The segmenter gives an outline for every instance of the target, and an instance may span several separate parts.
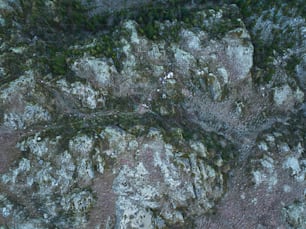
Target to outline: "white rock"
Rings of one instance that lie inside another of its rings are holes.
[[[149,211],[144,209],[130,203],[129,204],[125,203],[122,207],[124,207],[121,214],[117,214],[119,217],[117,224],[119,226],[115,228],[119,228],[122,229],[137,228],[142,228],[153,229],[153,222],[152,220],[153,216],[152,212]]]
[[[229,78],[228,73],[224,67],[221,67],[217,69],[217,72],[218,74],[221,78],[223,82],[223,83],[227,84],[229,82]]]
[[[304,92],[299,88],[298,87],[294,93],[294,96],[297,102],[302,103],[303,103],[304,99]]]
[[[275,164],[274,160],[270,157],[265,155],[263,159],[259,160],[259,161],[261,165],[258,169],[252,172],[253,176],[253,180],[255,184],[255,186],[259,186],[260,184],[264,184],[268,186],[268,190],[271,191],[272,191],[274,186],[278,183],[278,175],[275,169]]]
[[[202,142],[196,141],[192,141],[189,143],[191,148],[196,152],[197,152],[199,156],[205,158],[207,155],[207,150],[205,146]]]
[[[67,197],[62,199],[61,204],[63,208],[67,211],[71,210],[72,211],[76,213],[80,213],[85,211],[89,208],[90,208],[93,203],[94,199],[91,193],[87,191],[80,191],[82,192],[72,194],[67,196]]]
[[[179,72],[183,74],[183,76],[187,76],[188,75],[190,70],[195,66],[196,61],[193,55],[192,55],[188,52],[185,51],[181,49],[175,45],[173,45],[172,50],[174,54],[175,61],[176,67],[181,71]]]
[[[23,112],[21,113],[12,113],[4,114],[4,126],[15,129],[23,129],[28,127],[36,122],[47,121],[51,120],[51,117],[48,111],[42,107],[38,105],[26,105]]]
[[[184,42],[183,44],[185,49],[190,52],[193,53],[197,52],[197,51],[201,50],[201,41],[199,37],[193,32],[189,30],[185,30],[185,29],[181,31],[180,35]]]
[[[282,153],[286,153],[290,152],[290,148],[287,143],[282,143],[279,147],[279,148]]]
[[[68,151],[64,151],[57,160],[58,168],[56,172],[56,173],[58,177],[58,183],[60,187],[60,192],[63,194],[67,192],[71,187],[71,186],[74,182],[74,175],[76,167],[74,163],[74,161],[71,155],[71,154],[68,153]]]
[[[135,21],[130,20],[126,22],[125,22],[123,26],[126,29],[131,33],[131,37],[130,37],[132,45],[133,44],[139,44],[140,42],[136,28],[137,24]]]
[[[20,102],[24,101],[24,95],[31,92],[34,90],[35,84],[34,74],[33,71],[28,71],[24,73],[26,74],[22,76],[21,76],[17,79],[9,83],[8,87],[1,90],[0,96],[0,100],[1,100],[5,103],[11,103],[15,104],[16,102]]]
[[[128,141],[132,140],[132,137],[128,135],[122,130],[119,128],[108,126],[100,133],[101,138],[102,138],[108,141],[110,150],[110,152],[108,152],[109,156],[116,157],[120,154],[125,152],[126,149],[128,145]]]
[[[292,188],[288,185],[284,185],[283,188],[284,192],[288,193],[292,191]]]
[[[93,149],[94,142],[93,138],[86,135],[80,135],[75,137],[69,141],[69,149],[72,153],[77,155],[78,157],[81,153],[81,155],[88,155]]]
[[[110,85],[113,78],[113,75],[117,73],[115,66],[109,61],[92,57],[85,57],[80,59],[73,63],[72,67],[71,67],[78,77],[90,80],[90,81],[98,83],[99,87],[106,88]]]
[[[15,113],[11,113],[7,114],[4,114],[4,123],[3,123],[5,127],[8,127],[16,130],[19,129],[23,129],[25,126],[24,122],[21,117],[21,116]]]
[[[82,84],[78,82],[71,84],[71,88],[70,90],[71,94],[76,95],[77,95],[82,102],[82,105],[91,109],[95,109],[97,106],[97,101],[98,93],[91,88],[91,86]]]
[[[306,206],[304,202],[296,202],[298,203],[294,203],[284,208],[286,215],[287,222],[288,222],[295,228],[305,228],[306,214]]]
[[[274,160],[270,157],[265,156],[264,159],[263,159],[260,161],[263,167],[267,168],[268,169],[272,172],[274,168]]]
[[[273,98],[276,105],[280,106],[284,104],[285,102],[289,100],[293,93],[292,90],[289,85],[283,85],[285,86],[275,88]]]
[[[9,51],[13,51],[11,52],[18,54],[22,54],[26,49],[26,47],[13,47],[9,49],[11,50]]]
[[[294,157],[288,157],[286,161],[283,164],[283,168],[288,169],[290,168],[292,171],[291,175],[298,175],[301,170],[298,159]]]
[[[299,142],[295,149],[298,155],[300,156],[305,150],[302,145],[301,142]]]
[[[94,178],[94,172],[92,162],[89,158],[81,158],[83,159],[79,159],[76,166],[77,166],[78,177],[86,182],[88,182]]]
[[[301,62],[296,66],[297,77],[298,77],[304,89],[306,88],[306,55],[304,55]],[[305,36],[304,40],[305,44],[306,42],[306,27],[304,27],[304,35],[305,33],[304,38]]]
[[[239,43],[235,40],[228,40],[228,46],[226,50],[228,65],[230,65],[232,69],[232,72],[235,73],[234,79],[231,80],[242,80],[248,78],[249,76],[250,71],[253,65],[253,53],[254,49],[251,43],[247,46],[244,46]]]
[[[268,146],[267,146],[266,142],[262,141],[258,144],[258,148],[261,150],[266,151],[268,150]]]
[[[265,174],[264,174],[257,170],[258,171],[254,171],[252,172],[253,176],[253,179],[255,183],[256,186],[260,185],[265,179],[266,181],[266,177]]]
[[[88,83],[84,84],[79,82],[71,83],[73,84],[69,84],[64,80],[60,80],[56,82],[59,88],[64,92],[74,96],[75,97],[80,101],[82,106],[86,108],[93,109],[97,108],[98,104],[104,104],[104,97],[103,93],[99,93],[98,91],[94,90],[92,86]]]
[[[4,10],[8,9],[11,9],[11,6],[9,5],[9,1],[5,0],[0,0],[0,8],[1,10],[6,9]]]

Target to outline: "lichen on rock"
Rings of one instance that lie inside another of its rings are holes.
[[[302,228],[305,226],[306,222],[306,213],[305,204],[300,202],[298,202],[288,206],[284,207],[284,209],[283,210],[287,221],[291,227],[292,228]]]
[[[135,161],[136,165],[131,167],[125,165],[120,171],[114,183],[113,189],[118,196],[117,205],[117,211],[122,213],[118,215],[118,222],[123,225],[132,225],[139,228],[141,224],[148,225],[154,225],[156,220],[155,216],[156,212],[162,218],[165,223],[170,225],[183,224],[188,217],[201,214],[210,210],[214,205],[214,201],[218,200],[223,194],[223,175],[208,164],[194,152],[176,152],[173,146],[164,142],[162,134],[157,130],[151,129],[143,140],[143,144],[138,147],[137,154],[138,162]],[[134,209],[138,212],[144,212],[146,216],[142,218],[142,214],[127,213],[127,209]],[[134,214],[133,218],[129,221],[129,214]],[[194,142],[195,145],[203,145],[199,142]],[[186,209],[182,213],[181,209]],[[135,225],[136,221],[139,224]]]
[[[271,9],[269,2],[235,1],[238,5],[202,1],[158,1],[120,11],[99,14],[98,4],[105,1],[93,1],[88,9],[87,1],[21,1],[1,0],[0,5],[1,58],[0,63],[0,171],[0,227],[37,228],[268,228],[303,228],[305,221],[304,213],[306,164],[305,157],[305,83],[303,78],[305,63],[304,20],[300,1],[274,4]],[[123,1],[113,1],[110,6],[117,8],[114,4]]]

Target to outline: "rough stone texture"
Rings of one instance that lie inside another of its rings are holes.
[[[198,219],[198,227],[223,228],[230,226],[234,228],[272,228],[276,227],[285,228],[304,228],[305,223],[303,205],[305,198],[305,130],[305,122],[299,127],[295,126],[295,123],[301,123],[302,116],[298,115],[287,123],[276,123],[271,128],[266,130],[258,135],[256,146],[250,149],[252,155],[247,161],[243,162],[243,166],[234,171],[233,176],[229,184],[228,191],[220,205],[216,207],[218,209],[216,217],[206,217]],[[225,218],[220,222],[219,217]]]
[[[57,2],[47,2],[52,17],[50,30],[39,31],[39,23],[23,9],[34,12],[39,5],[22,6],[21,2],[0,1],[0,7],[5,16],[0,19],[1,30],[0,87],[0,226],[12,228],[246,228],[305,228],[305,183],[306,171],[305,148],[305,106],[304,57],[305,51],[304,26],[305,20],[292,10],[284,16],[286,3],[254,13],[241,15],[237,5],[216,5],[212,9],[193,1],[174,9],[180,11],[174,20],[153,19],[147,25],[134,14],[129,18],[125,15],[119,24],[107,29],[90,33],[81,26],[71,25],[71,35],[64,31],[65,15],[54,16]],[[115,11],[128,5],[117,6],[122,1],[112,1],[110,9]],[[27,31],[26,23],[33,21],[37,30]],[[274,30],[289,30],[287,40]],[[92,4],[107,4],[102,1],[96,1]],[[12,28],[6,28],[4,24],[11,23]],[[139,1],[130,1],[128,7]],[[257,57],[262,54],[263,64]],[[97,7],[94,15],[101,11]],[[271,46],[274,50],[264,50]],[[17,58],[21,64],[14,63]],[[254,18],[260,19],[253,23]]]
[[[103,88],[107,89],[110,85],[112,81],[112,77],[116,74],[116,70],[114,66],[108,63],[104,60],[98,60],[98,59],[86,57],[76,61],[72,66],[72,69],[78,77],[82,78],[86,78],[88,80],[98,84],[99,88]]]
[[[300,63],[296,66],[296,72],[302,87],[305,89],[306,87],[306,57],[304,56]],[[304,33],[306,34],[306,29],[304,29]]]
[[[286,216],[286,220],[290,225],[291,227],[296,228],[304,228],[306,225],[305,220],[306,222],[306,212],[305,203],[298,202],[284,208],[284,213]]]
[[[13,8],[10,6],[10,2],[12,1],[1,0],[0,3],[0,7],[1,11],[5,12],[3,13],[13,11]],[[4,26],[6,22],[5,23],[5,18],[1,13],[0,20],[0,25],[3,26]]]
[[[59,147],[63,137],[58,136],[53,139],[44,138],[38,133],[17,145],[21,152],[28,152],[28,156],[21,159],[16,167],[1,176],[2,183],[9,187],[10,192],[16,194],[28,190],[28,194],[24,196],[24,202],[32,195],[39,199],[40,208],[35,210],[37,219],[42,225],[52,225],[66,228],[71,227],[76,228],[86,223],[85,216],[94,204],[94,195],[85,188],[93,182],[94,177],[105,170],[103,162],[111,159],[116,161],[112,169],[116,177],[113,182],[113,191],[117,195],[116,206],[116,228],[128,228],[153,227],[161,223],[170,225],[181,224],[189,217],[207,212],[222,195],[224,190],[223,176],[219,169],[214,169],[205,158],[206,149],[202,142],[193,141],[191,147],[196,151],[179,151],[173,146],[164,142],[162,134],[156,129],[152,129],[144,136],[137,138],[121,129],[109,126],[104,129],[99,135],[101,139],[81,134],[70,139],[66,150]],[[18,210],[4,197],[2,201],[4,217],[16,214]],[[19,224],[26,219],[26,212],[31,211],[31,204],[22,208],[16,220]],[[66,219],[57,216],[57,211],[63,211]],[[98,144],[103,144],[102,148],[94,148]],[[104,218],[111,217],[113,215],[105,215]],[[158,211],[159,217],[155,216]],[[100,157],[100,161],[95,159]],[[182,213],[181,209],[186,209]],[[94,151],[95,155],[90,154]]]
[[[1,91],[0,98],[1,103],[3,108],[2,112],[4,112],[3,117],[3,126],[9,128],[17,130],[20,129],[25,129],[34,124],[39,123],[45,123],[51,119],[51,116],[48,110],[41,105],[43,104],[30,102],[28,98],[30,94],[35,94],[35,89],[34,72],[28,70],[25,75],[14,81],[9,84],[8,87]],[[44,98],[40,96],[40,100],[43,102]],[[37,98],[37,95],[32,96]]]
[[[252,60],[253,50],[252,42],[246,41],[250,38],[245,28],[239,28],[228,32],[226,36],[221,40],[217,40],[209,39],[203,31],[197,34],[185,29],[180,32],[181,40],[180,45],[174,44],[168,49],[164,42],[156,43],[149,42],[147,38],[140,36],[137,32],[138,25],[135,22],[129,21],[124,24],[124,28],[130,32],[130,37],[126,40],[122,40],[123,46],[123,51],[126,55],[122,71],[124,80],[119,78],[120,86],[119,92],[122,94],[139,94],[147,87],[150,91],[148,100],[152,100],[152,97],[158,92],[162,92],[162,98],[173,97],[173,87],[176,87],[177,81],[181,83],[189,81],[189,78],[193,77],[200,82],[204,91],[209,91],[213,100],[220,101],[224,96],[226,87],[236,86],[241,80],[250,79],[250,70],[253,64]],[[170,61],[174,56],[174,67],[172,71],[165,72],[164,61]],[[176,97],[180,95],[181,91],[175,90]],[[190,91],[194,88],[181,88]],[[147,69],[153,69],[153,72],[147,72]],[[136,55],[132,52],[136,49]],[[203,47],[201,43],[207,44]],[[153,74],[151,78],[148,76]]]
[[[81,161],[75,162],[72,156],[75,153],[82,153],[81,143],[86,144],[86,142],[79,143],[75,142],[74,148],[59,153],[59,143],[62,137],[56,137],[55,139],[43,138],[38,134],[34,136],[29,138],[25,141],[21,142],[18,146],[22,152],[29,152],[29,156],[21,159],[17,167],[2,175],[1,179],[3,184],[6,184],[9,188],[11,193],[18,196],[20,192],[27,192],[22,199],[26,205],[12,208],[8,215],[17,215],[16,222],[19,223],[27,219],[27,214],[34,210],[36,215],[33,219],[40,223],[39,229],[43,225],[52,225],[65,228],[72,227],[78,227],[85,223],[85,214],[90,208],[94,201],[92,193],[82,189],[81,187],[85,180],[92,179],[91,164],[86,164],[86,169]],[[58,211],[62,211],[66,213],[61,216],[58,215]],[[35,208],[35,203],[41,203],[39,208]],[[88,155],[82,157],[88,161]],[[79,178],[75,179],[75,172]],[[78,151],[73,149],[79,146]],[[71,224],[67,223],[71,220]]]
[[[184,217],[195,215],[199,215],[206,212],[213,206],[213,200],[220,198],[223,192],[223,176],[209,165],[205,163],[205,159],[197,156],[195,152],[176,152],[173,146],[164,142],[159,131],[152,129],[142,141],[142,144],[136,151],[137,162],[129,161],[133,167],[125,166],[121,169],[117,177],[114,182],[114,191],[118,196],[117,205],[118,228],[131,228],[150,227],[154,228],[156,221],[161,221],[166,224],[184,224]],[[159,219],[154,216],[159,211]],[[186,211],[178,210],[186,208]],[[199,141],[194,144],[201,144]]]

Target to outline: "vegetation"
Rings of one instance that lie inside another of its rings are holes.
[[[7,41],[11,39],[11,34],[18,32],[24,40],[25,45],[30,47],[28,51],[20,56],[26,57],[33,56],[33,64],[37,67],[38,65],[42,73],[52,72],[55,76],[68,74],[67,63],[68,60],[87,53],[91,56],[112,58],[117,68],[121,70],[121,62],[124,57],[120,51],[120,37],[125,31],[116,32],[115,28],[119,28],[122,21],[128,19],[134,19],[139,25],[139,33],[153,40],[163,39],[164,40],[174,42],[179,38],[178,33],[182,27],[196,27],[200,29],[209,29],[217,35],[228,30],[229,27],[238,25],[236,21],[223,21],[209,28],[205,28],[202,16],[195,14],[198,8],[188,8],[184,5],[189,4],[193,1],[181,0],[159,1],[144,6],[140,9],[130,9],[111,14],[110,13],[100,14],[89,16],[90,8],[85,6],[78,0],[58,0],[52,1],[36,0],[30,1],[24,0],[20,0],[20,5],[12,5],[15,10],[6,15],[7,24],[5,28],[1,28],[0,32]],[[94,46],[83,49],[70,49],[69,47],[75,43],[88,43],[93,36],[99,37]],[[11,67],[11,73],[15,75],[23,70],[24,66]],[[169,21],[168,26],[161,28],[160,22]],[[196,3],[205,3],[208,1],[194,1]],[[10,41],[15,44],[17,41]],[[18,28],[18,24],[23,25]]]
[[[293,48],[297,45],[296,41],[304,39],[301,37],[295,37],[300,35],[296,30],[298,29],[291,26],[293,25],[289,25],[285,28],[281,28],[281,18],[279,15],[283,15],[282,17],[290,17],[294,18],[298,15],[305,18],[306,12],[305,13],[304,1],[299,0],[295,1],[267,1],[236,0],[227,2],[232,2],[238,5],[247,27],[251,31],[252,41],[254,45],[254,65],[265,71],[260,77],[253,79],[258,83],[266,83],[272,80],[275,70],[273,63],[275,56],[284,54],[289,49]],[[260,32],[254,31],[254,27],[261,15],[264,21],[268,21],[272,22],[274,27],[272,30],[270,35],[271,39],[264,41]],[[292,74],[296,65],[299,61],[297,57],[292,57],[287,64],[286,70],[288,74]],[[286,39],[283,39],[285,35]]]
[[[234,3],[239,6],[241,13],[235,8],[227,12],[231,13],[223,18],[231,19],[217,20],[205,24],[203,15],[195,13],[203,3],[208,5],[208,1],[200,0],[180,0],[156,1],[139,9],[129,9],[114,13],[97,14],[89,17],[90,8],[85,6],[78,0],[60,0],[50,1],[52,5],[47,5],[45,0],[20,0],[20,6],[13,5],[14,11],[5,13],[6,25],[0,28],[0,35],[7,41],[11,42],[13,47],[19,42],[31,48],[23,54],[9,54],[5,64],[12,75],[16,75],[28,66],[13,63],[10,59],[25,59],[35,53],[33,64],[40,67],[43,73],[51,72],[55,75],[64,75],[68,73],[67,64],[69,60],[87,53],[91,56],[112,58],[118,70],[120,71],[123,55],[120,49],[120,37],[125,31],[119,32],[115,30],[123,20],[132,19],[139,23],[138,32],[152,40],[178,41],[180,28],[189,28],[206,30],[214,37],[220,38],[229,30],[240,26],[240,22],[235,19],[244,16],[246,24],[251,29],[255,22],[251,15],[259,14],[265,9],[269,9],[272,4],[279,5],[285,15],[295,14],[304,15],[303,1],[286,1],[282,2],[276,1],[256,1],[244,0],[224,1],[230,3]],[[293,47],[294,43],[287,39],[284,44],[282,37],[283,33],[276,28],[273,32],[273,39],[269,42],[263,42],[260,38],[260,34],[252,34],[255,50],[254,60],[255,65],[263,69],[267,73],[257,82],[268,81],[272,78],[273,70],[271,63],[274,52],[281,53],[284,49]],[[99,38],[92,47],[77,49],[68,48],[75,43],[89,43],[93,34]],[[12,39],[13,30],[17,30],[18,24],[22,24],[21,30],[23,41]],[[275,11],[273,16],[266,14],[269,20],[277,20]],[[286,30],[287,35],[294,34],[289,26]],[[160,24],[166,21],[170,22],[164,26]],[[198,7],[192,7],[192,3],[196,3]],[[213,9],[213,4],[208,7]]]

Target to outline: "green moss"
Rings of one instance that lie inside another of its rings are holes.
[[[192,16],[195,10],[188,9],[182,6],[184,1],[170,1],[165,4],[150,4],[145,6],[136,14],[132,17],[139,25],[138,32],[142,35],[147,37],[152,40],[167,40],[171,39],[172,42],[177,40],[179,29],[184,23],[191,23],[193,20]],[[160,23],[165,23],[163,22],[168,21],[173,24],[168,26],[164,29],[160,28]]]
[[[291,74],[295,72],[296,65],[297,66],[300,62],[300,58],[299,58],[295,55],[293,55],[287,62],[287,64],[285,68],[288,74]]]
[[[5,69],[5,73],[6,73],[5,77],[0,80],[5,81],[9,82],[19,77],[25,71],[29,69],[29,67],[26,62],[27,60],[27,53],[16,53],[8,51],[3,54],[1,58],[2,58],[2,65]]]
[[[86,29],[88,22],[88,18],[87,13],[89,9],[83,6],[79,0],[58,0],[52,1],[52,7],[46,4],[46,1],[41,0],[37,0],[29,1],[23,0],[19,2],[21,7],[18,12],[18,16],[25,26],[24,27],[24,33],[34,34],[44,38],[49,38],[45,35],[50,35],[50,33],[59,32],[68,34],[69,33]],[[45,34],[46,31],[49,31],[49,33]]]
[[[68,67],[66,63],[66,57],[63,53],[59,53],[53,56],[52,55],[51,64],[51,68],[53,73],[59,75],[65,75],[67,73],[68,69]]]

